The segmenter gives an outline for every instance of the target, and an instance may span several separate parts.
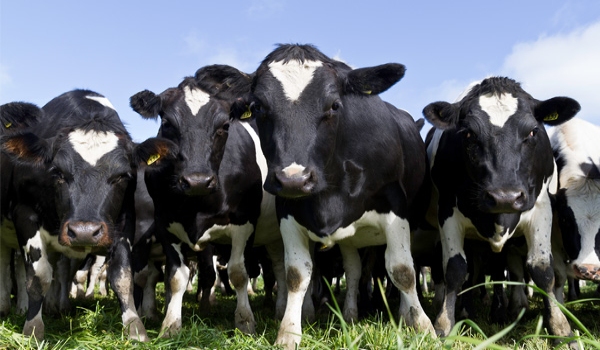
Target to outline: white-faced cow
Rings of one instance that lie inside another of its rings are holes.
[[[386,90],[403,77],[406,68],[399,64],[386,64],[368,68],[354,69],[343,63],[329,58],[311,45],[281,45],[264,59],[255,74],[249,102],[249,111],[257,123],[263,152],[267,158],[268,174],[263,188],[277,196],[276,206],[285,248],[285,261],[288,296],[285,314],[280,327],[276,343],[292,348],[301,341],[301,319],[314,317],[314,309],[301,307],[310,282],[313,264],[309,247],[313,241],[327,248],[337,243],[342,251],[348,291],[344,308],[344,317],[357,319],[356,301],[361,264],[357,249],[361,247],[387,244],[385,255],[387,270],[393,282],[402,292],[400,314],[406,323],[420,330],[433,332],[432,324],[420,305],[415,286],[416,279],[410,249],[410,232],[414,203],[425,175],[425,148],[416,124],[409,114],[381,100],[378,94]]]
[[[551,300],[554,296],[554,274],[552,266],[551,239],[552,209],[548,191],[555,169],[552,150],[543,124],[557,125],[573,117],[581,107],[572,98],[558,97],[543,101],[535,100],[513,80],[501,77],[492,77],[475,84],[456,103],[434,102],[424,108],[423,114],[436,128],[427,149],[434,188],[432,197],[437,199],[437,222],[439,226],[443,253],[446,288],[443,306],[435,322],[436,332],[447,336],[455,322],[455,308],[456,298],[467,275],[467,263],[463,247],[464,239],[473,238],[488,241],[493,251],[500,252],[509,238],[524,235],[527,244],[526,266],[534,282],[550,296],[545,299],[545,321],[552,333],[559,336],[571,336],[571,329],[565,317]]]
[[[14,264],[17,295],[17,303],[16,310],[21,315],[27,311],[27,295],[25,290],[24,267],[21,253],[12,253],[19,251],[19,246],[11,215],[11,207],[14,201],[14,195],[11,191],[11,187],[14,168],[10,158],[3,151],[0,155],[0,213],[1,217],[0,232],[0,317],[9,314],[11,307],[11,292],[12,286],[11,259],[14,259]],[[4,138],[9,135],[24,131],[36,123],[41,116],[40,110],[37,106],[27,103],[12,102],[0,106],[0,137]]]
[[[43,339],[44,325],[41,312],[44,299],[52,282],[54,265],[62,254],[71,258],[83,259],[90,251],[108,255],[109,262],[108,273],[110,283],[120,302],[123,322],[131,339],[147,340],[146,331],[134,308],[130,262],[134,222],[133,197],[135,186],[135,170],[132,156],[133,145],[130,137],[114,108],[104,96],[88,90],[75,90],[56,97],[38,111],[44,116],[27,132],[6,137],[2,143],[2,150],[10,156],[15,165],[12,184],[15,196],[11,211],[19,245],[23,252],[25,260],[29,305],[23,333]]]
[[[189,272],[184,260],[190,255],[202,250],[211,242],[231,245],[231,256],[227,265],[229,275],[237,294],[237,307],[235,313],[235,326],[246,333],[255,333],[255,321],[249,302],[247,291],[248,277],[244,262],[244,253],[252,248],[253,244],[280,248],[269,251],[271,257],[278,260],[280,285],[284,285],[283,250],[275,214],[273,196],[263,192],[262,187],[266,166],[255,131],[250,123],[232,119],[232,114],[240,107],[235,97],[238,91],[249,91],[248,76],[233,68],[229,68],[244,79],[228,79],[222,84],[213,84],[213,75],[221,66],[207,66],[197,71],[196,76],[186,78],[177,88],[170,88],[158,95],[146,90],[131,97],[131,107],[145,118],[161,118],[162,124],[156,137],[144,141],[136,151],[140,160],[149,164],[145,174],[146,185],[155,207],[154,229],[156,237],[161,242],[166,258],[165,282],[167,293],[167,310],[161,329],[165,336],[180,331],[182,299],[188,282]],[[286,290],[280,290],[283,296]]]
[[[584,280],[600,281],[600,145],[598,141],[600,137],[600,127],[579,118],[574,118],[569,121],[555,128],[550,138],[558,168],[558,190],[556,195],[555,218],[557,233],[554,237],[556,244],[553,244],[557,269],[556,297],[562,300],[563,295],[562,290],[567,277],[571,277]]]

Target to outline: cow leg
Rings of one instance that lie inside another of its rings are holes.
[[[147,275],[146,281],[143,288],[143,294],[141,308],[141,315],[145,316],[147,319],[156,321],[160,318],[157,310],[156,301],[156,286],[159,280],[160,273],[155,263],[151,261],[147,264],[147,269],[145,272]]]
[[[216,274],[213,262],[213,254],[214,250],[213,246],[209,244],[205,249],[197,254],[198,284],[198,291],[201,292],[201,297],[199,301],[199,315],[202,317],[206,317],[210,314],[211,304],[210,300],[211,298],[211,292],[216,280]]]
[[[455,323],[455,312],[457,297],[467,276],[467,263],[463,245],[464,243],[464,238],[455,220],[451,218],[446,220],[441,232],[441,239],[443,256],[445,285],[443,302],[435,322],[435,327],[437,335],[447,336],[450,332]]]
[[[544,298],[544,306],[546,310],[545,317],[546,324],[553,335],[567,337],[572,336],[573,333],[565,315],[561,312],[557,304],[554,292],[555,282],[551,249],[551,237],[550,237],[552,217],[552,213],[550,209],[547,210],[541,210],[538,217],[533,218],[534,225],[525,233],[528,249],[526,265],[532,279],[536,285],[548,294]],[[550,208],[549,199],[546,203],[540,203],[546,205]]]
[[[235,326],[243,332],[249,334],[254,334],[256,324],[253,313],[250,306],[247,287],[249,280],[244,261],[244,254],[248,239],[252,233],[253,225],[249,224],[241,226],[239,230],[231,233],[232,246],[231,255],[227,265],[228,276],[231,282],[236,291],[237,297],[237,305],[235,313]]]
[[[26,273],[24,260],[22,252],[19,249],[14,252],[14,268],[15,278],[17,290],[16,313],[22,315],[26,313],[28,308],[28,297],[26,287]]]
[[[301,326],[303,303],[311,281],[312,269],[313,269],[309,246],[309,239],[301,230],[295,220],[286,218],[281,220],[280,226],[285,250],[285,263],[287,294],[287,300],[285,312],[282,320],[280,326],[275,344],[282,345],[287,349],[293,349],[300,344],[302,330]],[[311,315],[303,315],[306,317],[314,318],[314,307]]]
[[[435,334],[431,321],[427,316],[421,306],[416,289],[416,274],[414,268],[414,263],[410,247],[410,227],[407,220],[390,214],[384,222],[388,224],[385,228],[387,247],[385,254],[386,269],[392,282],[399,289],[401,298],[399,315],[403,318],[406,324],[413,327],[418,331],[423,331]]]
[[[53,268],[48,258],[46,250],[46,246],[42,239],[41,231],[37,231],[33,237],[29,238],[23,246],[26,273],[28,300],[28,307],[25,324],[23,330],[23,335],[32,336],[39,340],[43,339],[45,330],[44,323],[42,317],[42,308],[45,296],[49,289],[52,282],[53,272]]]
[[[11,270],[11,257],[13,256],[11,248],[7,247],[4,243],[0,242],[0,317],[3,317],[9,314],[11,309],[11,291],[12,287]],[[17,261],[14,261],[15,271],[18,267]],[[17,289],[20,290],[22,289],[22,285],[17,285]]]
[[[89,275],[89,279],[87,287],[85,294],[85,299],[92,299],[94,296],[95,287],[99,280],[100,274],[106,258],[105,256],[96,255],[95,260],[90,269]]]
[[[275,308],[275,317],[278,319],[282,319],[286,308],[287,292],[287,288],[285,276],[285,269],[284,252],[283,241],[279,240],[274,243],[270,243],[265,246],[271,260],[273,272],[277,283],[277,292]]]
[[[165,273],[165,282],[167,311],[161,327],[161,332],[163,337],[169,337],[178,333],[182,326],[182,319],[181,314],[183,297],[186,290],[190,272],[185,263],[181,250],[181,243],[172,245],[166,244],[162,245],[167,258]]]
[[[122,317],[122,321],[130,340],[148,341],[146,330],[136,310],[133,295],[133,275],[131,267],[131,246],[129,240],[123,237],[114,242],[110,253],[108,269],[108,278],[112,288],[116,295],[121,307]]]
[[[339,246],[343,259],[343,264],[346,277],[346,295],[343,313],[343,317],[348,322],[358,320],[358,309],[357,305],[358,285],[361,276],[362,268],[360,257],[358,250],[354,247],[340,244]]]

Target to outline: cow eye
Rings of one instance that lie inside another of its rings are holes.
[[[111,185],[115,185],[125,181],[129,181],[132,177],[133,176],[129,173],[124,173],[112,177],[109,181],[109,182]]]
[[[52,167],[50,170],[50,174],[51,176],[57,184],[63,184],[66,182],[66,178],[63,172],[57,168],[56,167]]]
[[[539,129],[538,127],[535,127],[530,131],[529,136],[530,138],[535,136],[538,133]]]
[[[261,113],[263,108],[260,102],[254,101],[250,104],[249,109],[250,109],[252,113]]]
[[[217,135],[221,136],[227,133],[229,129],[230,126],[229,122],[226,122],[216,131]]]
[[[336,100],[336,101],[333,102],[331,106],[331,110],[336,111],[341,107],[341,102]]]

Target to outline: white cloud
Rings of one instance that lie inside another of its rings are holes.
[[[581,104],[582,109],[578,116],[600,125],[600,21],[588,26],[579,28],[566,33],[549,36],[543,36],[533,42],[526,42],[515,45],[512,52],[505,60],[502,69],[502,73],[521,82],[525,90],[532,94],[535,98],[545,99],[557,96],[568,96],[577,100]]]

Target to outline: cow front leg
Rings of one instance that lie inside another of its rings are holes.
[[[216,274],[213,261],[214,247],[209,244],[205,249],[197,254],[198,276],[198,291],[201,295],[199,302],[199,315],[202,317],[207,317],[210,315],[211,305],[211,292],[216,280]]]
[[[280,226],[284,245],[285,255],[285,264],[287,293],[287,302],[285,312],[280,326],[275,344],[282,345],[287,349],[293,349],[300,344],[302,329],[301,327],[302,317],[303,302],[311,280],[312,270],[312,261],[309,248],[309,241],[307,237],[293,218],[286,218],[281,220]],[[314,308],[311,315],[303,315],[306,317],[314,317]]]
[[[0,242],[0,317],[4,317],[10,313],[11,307],[11,290],[12,286],[11,271],[11,265],[12,249],[8,247],[2,242]],[[18,290],[22,290],[23,286],[17,285]],[[17,268],[17,262],[15,258],[15,271]]]
[[[343,315],[344,319],[348,322],[354,321],[358,319],[358,312],[357,301],[359,282],[361,276],[362,268],[360,257],[358,250],[354,247],[340,244],[339,246],[343,259],[343,263],[346,279],[346,296],[344,306]]]
[[[243,332],[249,334],[254,334],[256,324],[252,310],[250,306],[248,294],[248,276],[244,262],[244,253],[246,248],[246,244],[254,228],[252,224],[248,223],[237,230],[231,233],[232,247],[230,258],[227,265],[227,269],[231,283],[236,291],[237,299],[237,305],[235,313],[235,326]]]
[[[144,326],[136,310],[133,295],[133,276],[131,266],[131,249],[130,242],[124,236],[114,243],[110,253],[108,268],[108,278],[120,304],[122,315],[122,321],[130,339],[141,341],[147,341],[149,340]]]
[[[467,265],[466,256],[464,250],[464,238],[454,220],[448,219],[442,228],[440,232],[441,239],[445,286],[444,291],[444,296],[441,308],[436,318],[434,326],[437,334],[441,336],[447,336],[450,332],[455,323],[455,312],[457,296],[466,280],[467,274]]]
[[[287,298],[287,289],[285,273],[284,249],[282,240],[278,240],[273,243],[267,244],[266,247],[268,253],[271,260],[273,272],[277,283],[277,293],[275,307],[275,317],[280,320],[282,319],[285,311]]]
[[[436,335],[430,319],[425,313],[420,303],[416,288],[416,276],[414,268],[414,263],[410,248],[410,227],[407,220],[390,213],[385,220],[385,231],[387,246],[385,253],[385,263],[386,269],[393,283],[401,291],[401,298],[399,314],[407,325],[413,327],[418,331],[427,332]]]
[[[167,311],[161,327],[161,333],[163,337],[169,337],[176,334],[181,330],[182,324],[182,318],[181,314],[183,298],[189,278],[190,270],[185,264],[184,258],[181,251],[181,243],[169,245],[162,245],[167,258],[165,272],[165,279],[166,299]]]
[[[17,290],[16,313],[20,315],[24,315],[27,311],[28,307],[28,296],[26,288],[26,273],[24,259],[22,252],[19,249],[14,252],[14,266],[15,278]]]

